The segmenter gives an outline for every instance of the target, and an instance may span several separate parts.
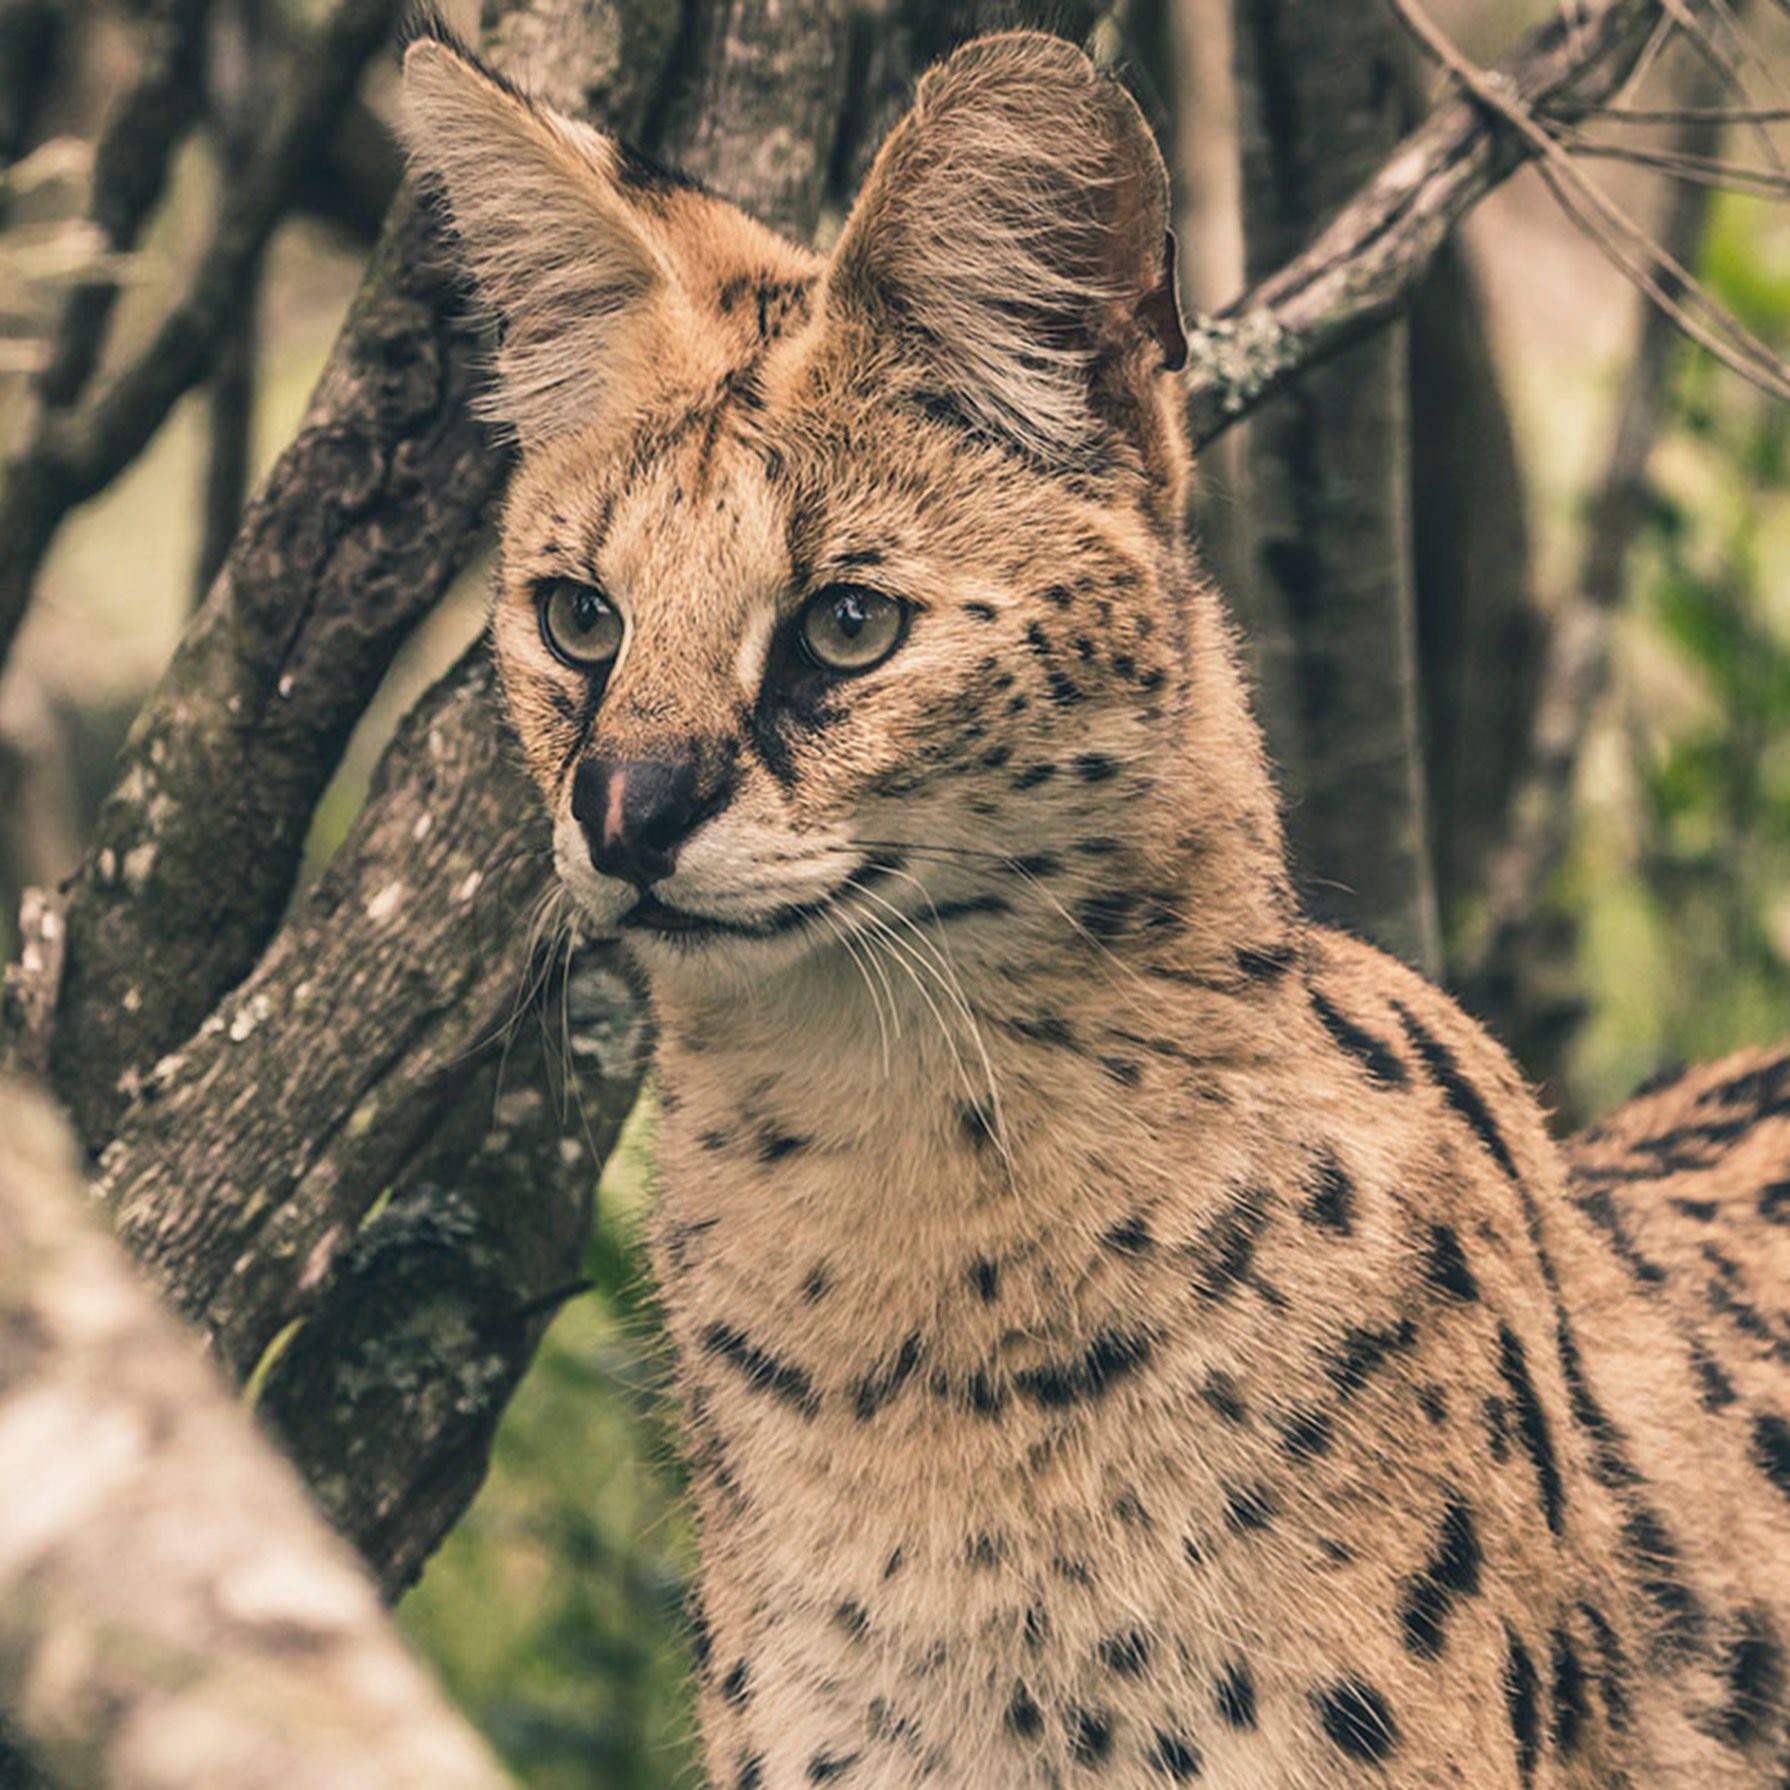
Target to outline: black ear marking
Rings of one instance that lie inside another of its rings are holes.
[[[1180,372],[1187,363],[1189,350],[1179,304],[1177,267],[1178,245],[1174,231],[1164,231],[1161,273],[1157,284],[1138,301],[1133,314],[1161,348],[1163,370]]]

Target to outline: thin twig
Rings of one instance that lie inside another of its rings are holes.
[[[1536,144],[1508,130],[1471,89],[1446,94],[1380,170],[1299,255],[1215,317],[1196,319],[1190,331],[1190,364],[1186,382],[1190,434],[1200,447],[1325,358],[1371,332],[1400,309],[1461,217],[1537,151]],[[1496,75],[1479,78],[1564,125],[1591,113],[1621,90],[1662,23],[1656,0],[1612,0],[1576,27],[1558,18],[1537,30]]]
[[[0,665],[24,614],[38,566],[69,510],[106,486],[151,440],[177,400],[202,377],[263,249],[292,198],[302,167],[330,132],[334,119],[355,93],[361,69],[388,33],[399,0],[340,0],[311,44],[302,51],[239,182],[227,189],[210,242],[176,301],[144,347],[99,393],[76,404],[88,381],[81,358],[97,354],[100,336],[68,324],[42,383],[41,401],[27,447],[7,468],[0,489]],[[198,0],[165,0],[165,4],[193,6]]]
[[[1580,173],[1567,149],[1526,104],[1509,92],[1507,83],[1491,77],[1462,54],[1416,0],[1389,0],[1418,41],[1453,75],[1460,85],[1525,139],[1539,160],[1544,179],[1564,209],[1608,258],[1689,336],[1724,365],[1773,396],[1790,399],[1790,366],[1714,298],[1676,258],[1658,246],[1624,209]],[[1677,290],[1669,290],[1660,275],[1669,275]]]
[[[1694,156],[1668,150],[1647,149],[1575,138],[1570,145],[1573,154],[1622,161],[1631,165],[1663,172],[1676,178],[1706,186],[1778,198],[1790,197],[1790,174],[1768,172],[1720,158]]]
[[[1724,106],[1686,107],[1652,109],[1611,106],[1602,109],[1598,115],[1599,122],[1621,124],[1674,126],[1685,122],[1742,123],[1775,123],[1790,122],[1790,107]]]

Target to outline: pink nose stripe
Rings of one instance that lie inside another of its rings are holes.
[[[603,842],[606,849],[614,849],[620,845],[623,832],[623,802],[627,772],[619,769],[613,773],[609,785],[602,829]]]

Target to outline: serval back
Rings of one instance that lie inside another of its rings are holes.
[[[717,1790],[1033,1786],[1772,1786],[1790,1779],[1783,1649],[1790,1618],[1790,1475],[1777,1068],[1711,1072],[1582,1145],[1574,1182],[1510,1061],[1448,998],[1388,958],[1301,915],[1228,621],[1184,531],[1190,459],[1174,375],[1182,360],[1163,165],[1132,101],[1065,42],[1024,33],[975,41],[925,78],[828,257],[782,242],[714,196],[532,103],[439,37],[408,52],[408,125],[502,336],[492,403],[520,437],[492,631],[513,721],[552,818],[559,871],[587,929],[630,939],[652,986],[663,1133],[653,1252],[672,1338],[701,1533],[700,1704],[708,1773]]]

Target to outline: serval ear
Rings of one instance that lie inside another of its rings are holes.
[[[1167,176],[1159,151],[1133,99],[1075,46],[1046,34],[1018,31],[972,41],[921,79],[912,109],[884,143],[836,249],[829,278],[829,304],[903,333],[925,361],[943,400],[1047,459],[1080,457],[1110,419],[1111,399],[1127,412],[1149,396],[1161,370],[1183,366],[1187,350],[1175,297]]]
[[[501,328],[497,386],[488,404],[528,444],[587,425],[607,389],[626,380],[651,353],[659,313],[675,301],[675,273],[662,233],[646,210],[656,188],[676,186],[677,178],[646,165],[616,141],[533,101],[444,34],[413,41],[404,58],[403,131],[413,161],[438,183],[462,247],[466,269]]]

